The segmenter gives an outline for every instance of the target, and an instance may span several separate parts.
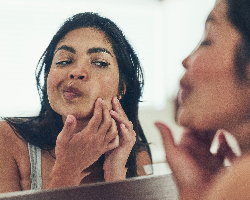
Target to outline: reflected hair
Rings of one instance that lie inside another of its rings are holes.
[[[65,36],[68,32],[81,28],[94,28],[105,33],[106,36],[111,45],[117,60],[119,71],[119,85],[118,92],[122,97],[120,101],[121,105],[125,112],[128,118],[133,124],[134,130],[136,133],[136,142],[131,152],[126,165],[128,169],[127,177],[132,177],[137,176],[136,159],[136,155],[142,147],[147,150],[151,158],[150,150],[145,136],[138,118],[138,108],[144,83],[142,67],[136,54],[121,30],[117,27],[115,23],[108,19],[103,17],[96,13],[87,12],[77,14],[67,19],[62,25],[52,39],[50,43],[38,62],[36,70],[36,82],[41,104],[41,108],[38,116],[26,118],[5,118],[7,122],[18,135],[27,142],[31,143],[47,151],[54,149],[56,144],[56,140],[63,127],[62,116],[55,112],[51,107],[49,103],[47,91],[47,77],[50,70],[55,50],[57,45]],[[125,93],[124,83],[126,86],[126,91]],[[102,155],[102,160],[104,159]]]
[[[238,30],[241,36],[241,40],[236,49],[235,56],[235,69],[238,80],[243,81],[248,79],[247,74],[247,67],[250,62],[250,0],[226,0],[226,2],[228,6],[227,16],[232,25]]]

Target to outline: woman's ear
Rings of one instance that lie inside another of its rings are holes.
[[[119,99],[117,100],[121,100],[124,95],[125,95],[126,91],[126,85],[123,80],[123,87],[122,94],[119,94],[117,98]]]

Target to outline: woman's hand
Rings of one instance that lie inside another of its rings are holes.
[[[220,145],[217,154],[215,155],[210,152],[210,148],[215,134],[215,132],[200,132],[188,130],[184,131],[180,144],[175,144],[172,134],[169,128],[165,125],[161,123],[154,123],[161,132],[166,154],[166,159],[172,170],[175,181],[179,190],[180,198],[183,199],[201,199],[209,188],[214,179],[214,178],[223,166],[224,159],[228,154],[232,159],[232,154],[233,152],[227,143],[227,142],[223,133],[219,133],[219,143]]]
[[[134,130],[133,129],[133,125],[131,121],[129,121],[118,100],[115,96],[112,100],[112,104],[113,110],[110,111],[111,116],[114,118],[117,124],[119,136],[119,146],[116,148],[112,150],[105,153],[105,160],[103,168],[104,170],[104,175],[105,181],[110,181],[117,180],[126,179],[126,173],[127,169],[125,167],[127,160],[134,145],[136,140],[136,134]],[[115,122],[112,123],[115,124]]]
[[[80,132],[74,134],[74,130],[76,126],[76,121],[75,117],[71,115],[67,116],[67,118],[62,131],[59,134],[57,138],[55,150],[56,159],[55,164],[50,175],[51,179],[49,186],[51,188],[60,186],[79,185],[81,181],[87,174],[82,171],[87,168],[95,162],[104,153],[117,147],[119,143],[117,140],[118,132],[116,128],[114,128],[112,120],[106,103],[100,98],[96,100],[93,116],[86,127]]]

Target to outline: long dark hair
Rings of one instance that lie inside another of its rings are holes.
[[[137,176],[136,155],[139,150],[142,146],[149,152],[151,158],[150,150],[138,118],[138,107],[144,83],[142,69],[137,56],[130,44],[121,31],[114,22],[95,13],[79,13],[68,19],[64,23],[53,37],[49,45],[39,60],[36,70],[36,79],[38,92],[40,97],[41,109],[38,116],[25,118],[7,118],[5,119],[15,132],[24,140],[45,150],[51,150],[55,148],[57,136],[61,131],[63,127],[62,117],[52,109],[48,101],[47,88],[47,76],[50,70],[55,49],[60,40],[64,38],[66,34],[73,30],[84,27],[91,27],[103,31],[111,44],[115,55],[116,56],[119,69],[119,95],[122,95],[120,102],[128,118],[133,124],[134,129],[136,133],[136,142],[130,154],[127,164],[128,170],[127,177],[132,177]],[[124,82],[126,86],[126,92],[124,92]]]
[[[239,31],[241,35],[241,39],[240,43],[237,47],[235,54],[235,66],[236,74],[238,78],[238,80],[243,81],[247,79],[247,66],[250,61],[250,0],[226,0],[226,2],[228,6],[227,16],[232,25]]]

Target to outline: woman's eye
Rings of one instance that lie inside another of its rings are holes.
[[[207,46],[211,44],[211,41],[209,40],[204,40],[201,42],[201,46]]]
[[[56,65],[61,66],[65,66],[70,64],[73,62],[71,60],[67,60],[65,61],[61,61],[56,63]]]
[[[105,68],[109,66],[110,64],[110,63],[102,61],[93,61],[92,64],[94,64],[99,67],[101,68]]]

